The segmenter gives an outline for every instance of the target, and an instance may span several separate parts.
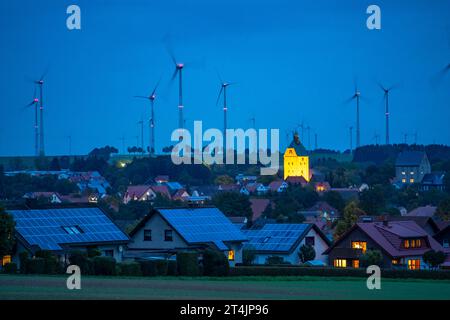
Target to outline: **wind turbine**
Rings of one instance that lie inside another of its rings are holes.
[[[151,116],[149,121],[150,133],[150,148],[149,152],[152,156],[155,152],[155,128],[154,107],[154,102],[156,98],[156,91],[158,87],[161,80],[161,77],[160,79],[156,84],[154,88],[149,96],[135,96],[133,97],[138,98],[145,99],[150,101],[151,109]]]
[[[144,122],[142,118],[141,120],[136,123],[140,126],[141,140],[141,145],[142,153],[144,153]]]
[[[36,96],[36,87],[35,85],[34,92],[33,97],[34,97],[32,101],[24,107],[29,107],[34,105],[35,113],[35,122],[34,126],[35,136],[35,156],[39,156],[39,131],[38,112],[39,114],[38,107],[39,100]]]
[[[361,95],[360,90],[359,92],[356,82],[355,84],[355,90],[353,96],[348,99],[347,102],[352,102],[350,101],[356,100],[356,147],[358,148],[360,145],[360,103]]]
[[[182,71],[185,65],[177,60],[174,55],[172,51],[168,48],[167,49],[171,57],[174,64],[175,68],[174,72],[171,78],[171,82],[173,82],[177,76],[178,75],[179,92],[178,93],[178,105],[179,115],[178,128],[182,130],[184,126],[183,111],[184,106],[183,106],[182,75]],[[180,134],[180,139],[182,138]]]
[[[350,153],[352,153],[353,149],[353,126],[351,126],[349,127],[350,141]]]
[[[386,140],[386,145],[389,145],[390,141],[389,121],[389,94],[392,89],[396,87],[394,86],[392,86],[388,88],[379,83],[379,86],[384,93],[385,109],[385,120]]]
[[[377,133],[375,133],[373,138],[375,141],[375,145],[378,145],[379,138],[379,134]]]
[[[311,144],[310,135],[311,127],[308,125],[306,128],[308,135],[308,149],[311,150]]]
[[[34,82],[39,86],[40,96],[39,102],[40,104],[40,130],[39,139],[40,137],[39,146],[39,155],[41,156],[45,156],[44,139],[44,116],[43,93],[43,89],[44,79],[47,72],[46,70],[39,79]]]
[[[226,147],[226,139],[227,119],[227,108],[228,110],[227,101],[227,87],[236,83],[231,83],[223,81],[220,76],[219,74],[218,76],[221,82],[221,86],[216,102],[216,106],[217,106],[221,97],[223,92],[223,101],[224,121],[224,127],[223,131],[224,141],[225,149]]]
[[[252,128],[255,129],[256,129],[256,119],[254,116],[248,120],[251,121],[252,125]]]

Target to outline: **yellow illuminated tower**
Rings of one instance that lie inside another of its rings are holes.
[[[284,181],[289,177],[303,177],[307,182],[310,180],[309,157],[307,152],[300,140],[297,131],[294,134],[293,140],[286,150],[284,154],[283,162],[284,172]]]

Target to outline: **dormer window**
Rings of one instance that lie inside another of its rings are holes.
[[[422,245],[421,239],[406,239],[404,240],[403,241],[403,247],[406,249],[420,248]]]

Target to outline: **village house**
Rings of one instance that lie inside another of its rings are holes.
[[[201,252],[209,247],[223,252],[228,259],[231,266],[242,262],[242,245],[246,238],[245,236],[221,211],[214,207],[189,207],[187,208],[178,208],[154,209],[140,221],[130,234],[131,240],[128,246],[127,259],[146,259],[158,257],[166,257],[175,254],[180,251],[190,251],[195,250]]]
[[[396,174],[395,179],[395,184],[400,187],[416,183],[421,183],[425,175],[431,173],[431,166],[426,153],[422,151],[404,151],[399,154],[396,160],[395,167]]]
[[[22,198],[29,199],[43,200],[45,201],[53,204],[60,203],[64,202],[60,194],[56,192],[27,192]]]
[[[343,235],[324,253],[328,255],[330,265],[339,268],[359,268],[361,256],[368,250],[379,250],[382,255],[382,261],[380,267],[387,268],[396,268],[412,270],[426,269],[428,267],[423,260],[423,254],[429,250],[444,251],[443,247],[430,235],[416,223],[413,221],[386,221],[380,222],[367,222],[357,223]]]
[[[123,198],[123,204],[127,204],[131,201],[148,201],[152,200],[156,197],[156,193],[155,193],[150,185],[136,185],[132,186],[128,186]]]
[[[280,193],[286,191],[288,187],[288,183],[284,181],[278,180],[277,181],[273,181],[269,184],[268,188],[270,191],[276,193],[274,192]]]
[[[244,245],[244,249],[253,251],[255,254],[254,264],[266,264],[269,258],[274,256],[282,258],[283,262],[295,265],[300,264],[300,259],[298,254],[299,250],[302,245],[311,245],[315,250],[316,255],[314,260],[320,261],[322,265],[327,264],[327,256],[323,254],[331,243],[316,225],[308,223],[298,224],[271,224],[267,223],[260,228],[242,229],[243,233],[247,236],[248,240]]]
[[[8,210],[7,212],[12,215],[15,222],[15,236],[18,244],[13,256],[8,258],[20,266],[19,254],[24,251],[28,252],[31,257],[39,250],[46,250],[50,251],[56,255],[62,264],[69,263],[68,258],[71,251],[76,250],[98,249],[103,256],[109,256],[114,258],[118,262],[122,261],[122,255],[129,240],[129,238],[101,209],[93,207],[85,207],[81,208],[67,208],[32,210]]]

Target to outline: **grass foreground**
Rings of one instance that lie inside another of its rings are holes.
[[[81,281],[81,290],[68,290],[66,286],[66,276],[62,275],[53,276],[45,275],[9,275],[1,274],[0,279],[0,300],[13,299],[69,300],[76,299],[168,299],[172,300],[195,299],[222,299],[226,300],[241,299],[250,299],[254,300],[265,299],[283,300],[292,299],[319,299],[323,300],[350,299],[397,299],[408,300],[425,299],[450,300],[450,281],[434,280],[398,279],[381,279],[381,290],[367,290],[365,278],[321,277],[240,277],[225,278],[149,277],[116,277],[82,276]]]

